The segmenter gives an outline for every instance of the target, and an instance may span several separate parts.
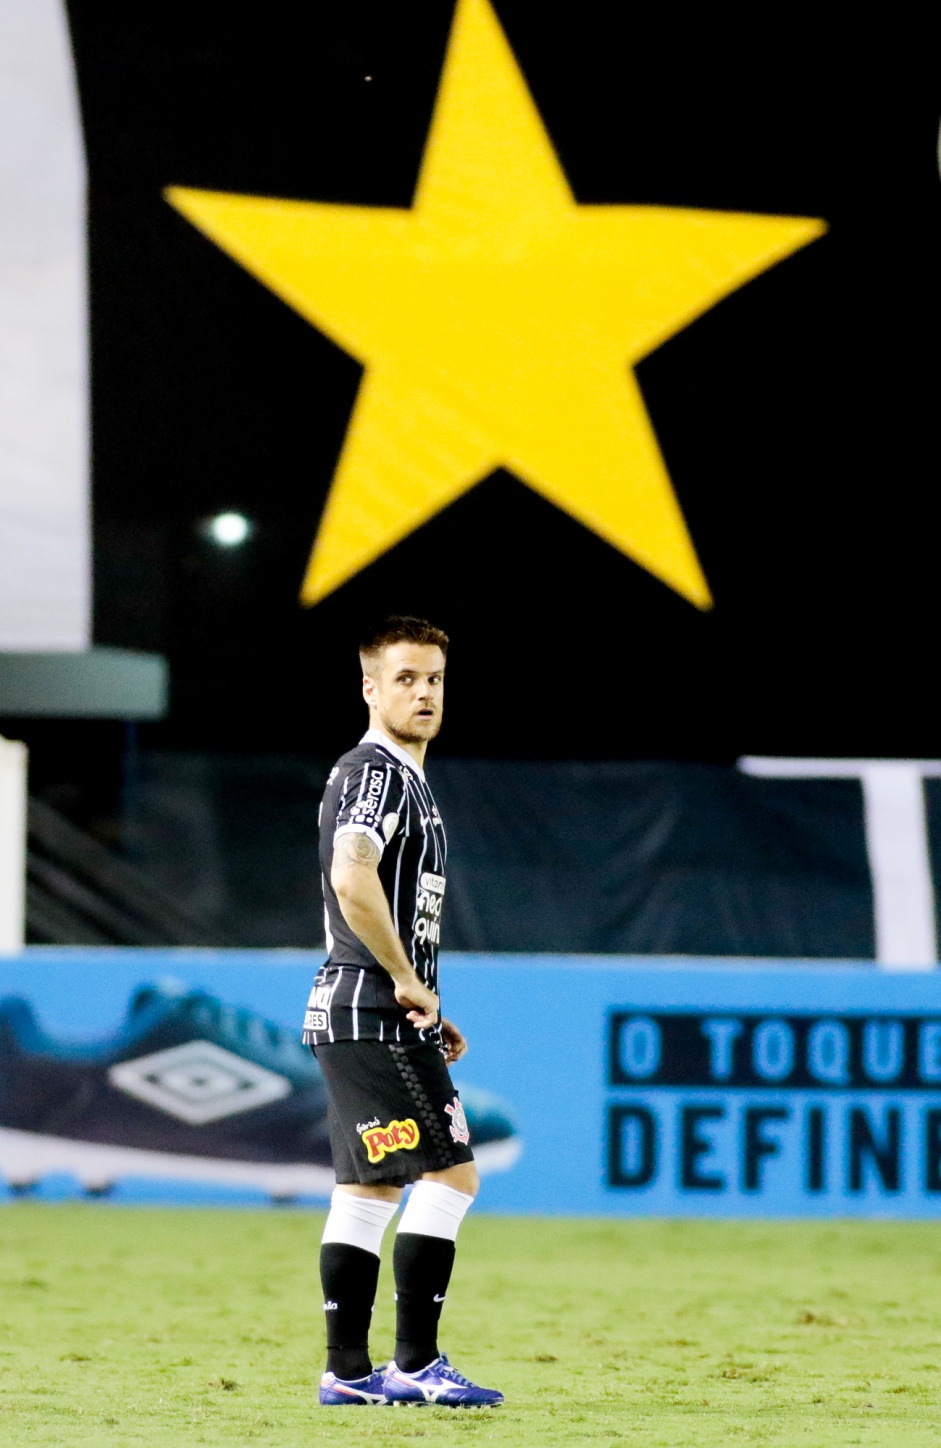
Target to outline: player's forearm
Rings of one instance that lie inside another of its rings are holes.
[[[354,868],[334,872],[331,879],[344,918],[352,931],[396,982],[402,984],[415,980],[415,971],[396,932],[387,900],[378,877],[374,872]]]

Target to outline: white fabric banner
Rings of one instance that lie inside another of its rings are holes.
[[[0,736],[0,955],[14,953],[22,948],[24,937],[26,854],[27,748],[21,743],[7,740]]]
[[[766,757],[744,757],[738,764],[745,773],[766,777],[795,778],[858,778],[862,786],[867,849],[872,880],[877,964],[888,970],[926,970],[938,967],[939,953],[935,917],[935,901],[923,786],[923,779],[941,777],[941,760],[798,759]]]
[[[90,608],[85,201],[85,166],[75,77],[63,0],[0,0],[0,650],[77,650],[88,646]]]

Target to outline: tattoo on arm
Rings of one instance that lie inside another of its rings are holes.
[[[360,832],[350,832],[343,835],[334,843],[333,868],[344,867],[348,865],[372,867],[377,866],[381,857],[380,850],[369,836]]]

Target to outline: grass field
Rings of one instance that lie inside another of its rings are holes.
[[[446,1410],[320,1410],[314,1402],[324,1337],[316,1269],[320,1217],[301,1213],[149,1210],[19,1202],[0,1210],[0,1442],[11,1443],[150,1445],[243,1444],[287,1445],[433,1442],[519,1445],[632,1444],[677,1448],[734,1443],[833,1445],[936,1445],[941,1435],[941,1226],[919,1223],[742,1223],[470,1218],[464,1226],[442,1343],[465,1372],[507,1392],[507,1407],[489,1414]],[[391,1281],[385,1275],[375,1316],[374,1349],[388,1353],[392,1337]]]

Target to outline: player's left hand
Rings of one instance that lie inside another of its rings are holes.
[[[468,1044],[460,1031],[453,1023],[442,1017],[440,1023],[446,1063],[449,1065],[453,1064],[463,1057],[468,1051]]]

